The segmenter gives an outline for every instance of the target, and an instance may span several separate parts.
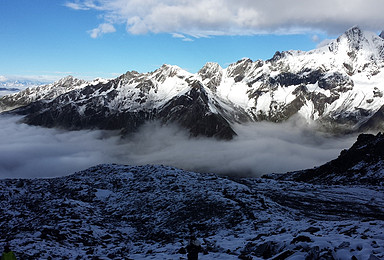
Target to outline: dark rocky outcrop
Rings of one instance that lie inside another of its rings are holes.
[[[319,167],[280,175],[278,174],[265,175],[264,178],[272,178],[280,180],[300,181],[304,182],[322,184],[365,184],[383,186],[384,182],[384,135],[380,133],[375,136],[371,134],[361,134],[351,148],[347,150],[343,150],[340,154],[337,159],[331,161]]]

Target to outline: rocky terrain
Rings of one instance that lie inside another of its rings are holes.
[[[357,141],[350,149],[342,151],[338,158],[319,167],[311,169],[284,174],[285,175],[273,174],[264,176],[264,177],[282,180],[301,181],[310,183],[339,185],[340,184],[365,184],[383,186],[384,182],[383,162],[384,156],[384,137],[382,133],[378,133],[376,136],[371,134],[360,134]]]
[[[293,181],[292,172],[277,179],[257,178],[233,178],[185,171],[171,167],[147,165],[143,166],[99,165],[66,177],[43,179],[9,179],[0,181],[1,234],[0,241],[9,243],[21,259],[187,259],[183,249],[187,244],[190,235],[196,235],[202,243],[201,259],[384,259],[384,199],[382,176],[370,174],[370,165],[359,164],[361,184],[355,178],[342,178],[342,185],[328,184],[336,175],[345,176],[342,172],[334,173],[324,171],[313,182],[310,178],[303,180],[304,172],[295,173],[303,178]],[[381,142],[382,136],[370,136],[362,135],[353,147],[341,155],[348,156],[356,153],[356,149],[366,156],[362,159],[371,158],[372,144]],[[379,162],[383,159],[379,153],[374,161],[376,172],[384,170]],[[370,181],[365,181],[365,176],[370,177]],[[379,178],[374,183],[372,178]]]
[[[235,134],[232,124],[259,121],[282,122],[294,116],[303,117],[309,124],[316,124],[320,130],[341,134],[359,131],[377,131],[383,128],[382,118],[384,85],[384,41],[379,35],[353,27],[327,45],[311,51],[290,51],[278,52],[269,60],[257,60],[243,59],[223,69],[217,63],[207,63],[198,73],[192,74],[176,66],[164,65],[154,72],[142,73],[131,71],[113,80],[98,80],[88,83],[69,77],[50,85],[24,91],[0,98],[0,111],[8,111],[18,107],[13,113],[25,115],[25,122],[29,124],[70,129],[116,129],[126,133],[134,131],[145,122],[156,119],[164,123],[175,122],[190,130],[192,136],[202,135],[224,139],[231,139]]]

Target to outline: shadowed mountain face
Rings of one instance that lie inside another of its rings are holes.
[[[119,129],[128,134],[147,121],[156,119],[164,123],[176,122],[188,129],[192,136],[201,135],[223,139],[231,139],[235,134],[231,126],[234,122],[239,123],[254,121],[282,122],[293,116],[299,116],[311,123],[315,122],[320,129],[335,133],[345,133],[362,130],[366,131],[382,129],[383,123],[382,113],[384,86],[380,83],[384,82],[384,40],[374,33],[361,31],[358,27],[353,27],[327,45],[309,52],[297,51],[277,52],[269,61],[242,59],[224,69],[215,63],[208,63],[195,75],[176,66],[164,65],[156,71],[143,74],[133,71],[111,80],[96,80],[92,82],[85,82],[69,77],[53,84],[23,91],[17,94],[0,97],[0,107],[2,111],[19,108],[13,112],[26,115],[25,122],[29,124],[70,129],[98,128],[103,129]]]

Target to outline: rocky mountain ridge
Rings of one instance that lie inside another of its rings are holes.
[[[272,174],[264,176],[266,178],[270,178],[279,180],[300,181],[309,183],[337,185],[343,184],[354,185],[364,184],[384,186],[384,136],[381,132],[376,135],[368,134],[361,134],[353,146],[349,150],[344,150],[340,153],[339,157],[321,166],[310,169],[283,174]]]
[[[3,111],[20,106],[14,113],[24,114],[26,123],[51,127],[62,127],[70,129],[96,128],[107,129],[121,129],[127,133],[133,131],[147,120],[159,120],[164,123],[176,122],[189,129],[192,136],[203,135],[229,139],[236,135],[231,126],[234,123],[261,121],[282,122],[294,116],[303,117],[308,123],[317,125],[320,129],[335,133],[377,130],[383,128],[381,112],[384,101],[384,39],[374,33],[363,31],[358,27],[353,27],[327,45],[311,51],[290,51],[278,52],[268,61],[243,59],[223,69],[217,63],[208,63],[195,75],[176,66],[164,65],[156,71],[148,73],[128,72],[116,79],[88,84],[73,84],[73,88],[66,88],[66,93],[58,92],[53,95],[42,95],[32,100],[27,98],[29,93],[4,97],[0,99],[0,105]]]

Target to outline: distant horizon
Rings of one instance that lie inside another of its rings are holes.
[[[177,66],[186,71],[190,73],[195,74],[208,63],[216,63],[220,65],[224,69],[228,67],[228,66],[244,59],[249,59],[253,61],[260,60],[267,60],[272,58],[276,52],[293,51],[310,51],[321,47],[329,43],[337,38],[341,34],[332,39],[326,39],[319,42],[317,44],[314,48],[306,50],[293,49],[285,50],[277,50],[273,52],[270,57],[266,57],[262,59],[253,59],[249,57],[243,57],[238,59],[231,62],[226,63],[223,65],[217,62],[213,61],[206,61],[201,67],[191,71],[182,67],[177,64],[164,63],[159,65],[151,70],[147,71],[139,71],[134,68],[124,71],[120,73],[114,73],[109,77],[100,77],[102,76],[89,77],[85,76],[85,77],[78,72],[67,72],[70,74],[64,74],[64,72],[59,76],[35,75],[0,75],[0,84],[8,82],[24,82],[30,84],[37,84],[39,85],[44,84],[48,84],[52,83],[69,76],[88,81],[92,81],[98,78],[102,78],[108,80],[116,78],[128,72],[132,71],[136,71],[143,74],[152,72],[160,68],[164,65]],[[349,29],[355,27],[355,26],[360,27],[356,25],[349,28]],[[379,35],[379,32],[373,32]]]
[[[296,0],[288,2],[281,0],[262,2],[238,1],[230,0],[223,2],[218,0],[206,1],[201,0],[176,3],[170,0],[165,0],[160,3],[156,1],[106,0],[61,0],[55,1],[3,0],[0,9],[0,55],[3,59],[0,63],[0,77],[12,79],[26,79],[38,81],[53,82],[68,75],[87,80],[98,78],[113,78],[132,70],[144,73],[154,71],[163,64],[176,65],[194,74],[208,62],[215,62],[224,68],[245,57],[255,60],[272,58],[276,51],[300,50],[307,51],[314,49],[322,42],[335,38],[351,27],[357,25],[364,30],[379,32],[384,28],[384,18],[380,12],[384,7],[384,2],[377,0],[356,0],[347,4],[326,0],[321,2],[313,1],[300,2]]]

